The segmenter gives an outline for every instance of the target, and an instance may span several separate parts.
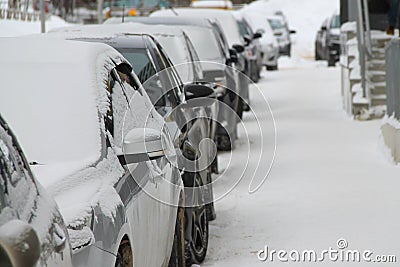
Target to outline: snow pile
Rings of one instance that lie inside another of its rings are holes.
[[[289,23],[289,28],[297,31],[297,33],[292,36],[292,38],[296,44],[293,48],[292,55],[310,59],[314,57],[314,45],[316,34],[324,19],[332,15],[335,11],[339,9],[339,0],[258,0],[243,8],[249,11],[263,13],[266,16],[273,13],[278,10],[283,11]]]
[[[39,20],[32,22],[26,21],[12,20],[8,20],[4,19],[0,21],[0,37],[12,37],[31,34],[37,33],[41,33],[41,25]],[[46,31],[56,28],[68,26],[72,24],[66,22],[58,16],[51,16],[46,22]]]

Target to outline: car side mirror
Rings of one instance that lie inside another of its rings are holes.
[[[322,31],[326,31],[327,29],[327,27],[326,26],[322,26],[321,29]]]
[[[238,53],[242,53],[244,50],[244,46],[239,44],[235,44],[232,46],[237,52]]]
[[[33,227],[25,222],[18,220],[12,220],[0,227],[0,266],[35,266],[40,256],[40,249],[41,245],[38,237],[36,232]]]
[[[123,154],[118,156],[121,164],[125,165],[138,162],[156,159],[161,157],[165,155],[165,152],[162,141],[162,135],[161,131],[156,130],[148,128],[137,128],[128,132],[124,138],[122,150]]]
[[[214,90],[210,87],[205,85],[197,84],[186,84],[184,87],[185,94],[186,98],[186,100],[189,100],[197,98],[208,97],[215,97],[214,92]]]
[[[229,59],[229,63],[235,63],[235,64],[239,62],[237,51],[234,49],[229,49],[230,58]]]
[[[296,34],[298,32],[295,30],[290,30],[289,33],[292,34]]]
[[[248,45],[251,43],[252,39],[249,37],[251,36],[245,35],[244,34],[243,38],[247,46]]]
[[[254,32],[253,39],[258,39],[262,37],[262,33],[260,32],[256,32],[255,34]]]

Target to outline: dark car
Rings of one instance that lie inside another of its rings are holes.
[[[34,177],[16,138],[0,115],[0,266],[71,266],[71,250],[67,230],[63,220],[54,201],[44,190]]]
[[[317,34],[315,44],[315,60],[328,60],[328,66],[334,66],[337,61],[339,61],[340,53],[340,15],[336,14],[324,20],[322,24],[320,29]]]

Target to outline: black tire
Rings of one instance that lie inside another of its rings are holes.
[[[189,245],[191,257],[191,261],[198,264],[202,263],[205,259],[208,247],[209,229],[206,207],[204,203],[204,194],[205,194],[204,190],[196,190],[198,198],[201,198],[200,205],[192,208],[192,215],[193,217],[191,230],[192,228],[191,236],[190,245]],[[195,187],[200,188],[202,187],[203,183],[202,183],[200,175],[196,175]]]
[[[186,267],[185,247],[184,230],[184,208],[182,207],[178,207],[177,214],[175,229],[173,245],[169,262],[168,267]]]
[[[243,117],[243,107],[244,103],[242,99],[240,98],[238,98],[238,103],[237,114],[240,119],[244,118]]]
[[[317,48],[315,48],[315,60],[317,61],[321,60],[321,58],[318,52]]]
[[[223,151],[230,151],[234,149],[234,140],[233,136],[229,136],[228,134],[218,135],[218,150]]]
[[[115,264],[115,267],[129,267],[133,266],[133,257],[131,247],[128,239],[123,239],[119,247],[117,257]]]
[[[278,65],[271,65],[273,66],[268,66],[266,67],[268,71],[274,71],[278,70]]]
[[[212,179],[211,168],[210,168],[207,174],[207,202],[206,207],[207,217],[208,221],[212,221],[216,219],[216,214],[214,204],[213,192]]]
[[[335,62],[336,64],[334,57],[330,56],[328,58],[328,67],[335,67]]]

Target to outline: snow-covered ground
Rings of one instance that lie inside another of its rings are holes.
[[[394,254],[399,258],[400,240],[398,203],[400,202],[400,190],[399,168],[386,161],[380,152],[379,145],[380,121],[359,122],[349,119],[342,110],[340,95],[340,73],[338,68],[327,68],[324,63],[303,63],[300,67],[282,66],[280,71],[264,73],[258,89],[253,87],[251,91],[251,101],[259,120],[260,125],[271,125],[269,112],[263,100],[263,95],[269,100],[277,126],[277,153],[272,172],[262,187],[254,194],[247,193],[250,177],[247,173],[235,189],[216,203],[217,219],[211,223],[210,231],[211,235],[207,260],[202,266],[280,266],[279,261],[261,263],[257,258],[257,252],[268,245],[270,249],[291,251],[295,249],[300,251],[305,249],[321,251],[330,247],[337,249],[336,243],[339,238],[347,239],[349,249],[370,250],[377,254]],[[219,195],[228,190],[229,180],[238,175],[237,170],[244,166],[243,155],[247,155],[247,147],[242,139],[232,156],[228,153],[220,155],[221,168],[226,170],[215,187],[215,194]],[[249,137],[251,153],[257,153],[261,145],[258,124],[249,113],[244,118],[245,128]],[[272,150],[271,133],[275,130],[271,127],[263,138],[266,150]],[[284,266],[315,266],[311,263],[289,263]],[[247,169],[254,169],[257,162],[251,160]],[[245,132],[241,130],[241,138],[245,138]],[[322,265],[326,265],[330,262],[326,260]],[[395,266],[387,264],[383,266]]]
[[[11,19],[12,20],[6,19],[0,19],[0,37],[12,37],[30,34],[41,33],[41,25],[39,20],[30,22]],[[46,31],[56,28],[65,27],[71,24],[69,24],[59,17],[55,16],[51,16],[46,22]]]

